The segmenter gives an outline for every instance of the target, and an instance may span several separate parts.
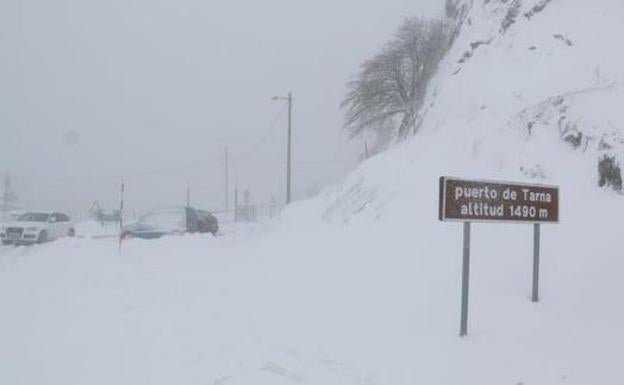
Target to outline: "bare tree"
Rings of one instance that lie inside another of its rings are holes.
[[[452,18],[456,17],[460,12],[460,0],[446,0],[445,3],[445,13],[447,17]]]
[[[348,92],[341,105],[346,111],[345,127],[353,137],[366,130],[379,131],[392,130],[395,137],[402,139],[417,126],[429,82],[435,73],[439,63],[448,49],[450,40],[450,24],[444,20],[427,21],[416,18],[406,20],[396,33],[393,39],[385,45],[381,52],[363,64],[357,78],[347,84]]]

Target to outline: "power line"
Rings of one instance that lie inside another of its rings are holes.
[[[176,173],[183,170],[189,175],[190,169],[202,167],[195,171],[198,176],[205,173],[205,169],[206,165],[210,165],[221,166],[226,160],[220,156],[206,158],[192,162],[176,164],[137,172],[103,175],[53,176],[45,175],[41,176],[33,175],[14,175],[14,179],[29,180],[35,180],[39,183],[77,183],[91,181],[102,181],[119,180],[153,176],[157,176],[169,173]],[[229,159],[230,163],[253,163],[276,164],[283,164],[284,160],[265,158],[250,158],[268,139],[275,130],[280,120],[283,116],[289,105],[284,105],[276,114],[274,118],[261,135],[241,156],[233,157],[230,150]],[[312,166],[316,165],[331,166],[352,166],[354,162],[345,162],[325,160],[299,160],[291,162],[294,164]]]
[[[235,157],[235,161],[240,162],[244,162],[252,154],[262,145],[263,145],[270,135],[276,128],[279,121],[285,112],[288,106],[283,106],[278,112],[272,122],[263,133],[261,137],[246,151],[237,159]]]
[[[69,176],[55,176],[17,175],[12,177],[16,180],[34,180],[38,183],[69,184],[76,183],[89,182],[125,180],[136,178],[158,176],[171,173],[177,173],[181,170],[184,170],[186,176],[193,175],[199,176],[205,174],[207,162],[216,167],[220,167],[223,163],[223,159],[219,158],[210,158],[210,160],[199,161],[194,163],[184,164],[134,173],[96,176],[94,175]],[[304,166],[352,166],[356,162],[342,161],[320,160],[298,160],[291,163]],[[247,164],[251,163],[276,165],[285,163],[281,159],[261,158],[249,158],[234,160],[240,164]],[[192,175],[189,168],[195,168],[200,166],[203,168],[194,170]]]

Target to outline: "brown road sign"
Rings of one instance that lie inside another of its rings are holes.
[[[474,180],[467,180],[449,177],[440,177],[439,219],[443,221],[488,222],[556,223],[559,221],[559,189],[555,186]]]

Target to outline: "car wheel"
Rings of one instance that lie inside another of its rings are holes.
[[[70,228],[67,235],[70,237],[75,237],[76,233],[75,234],[75,229],[71,228],[71,230]]]
[[[11,245],[12,243],[12,241],[2,241],[2,245]]]
[[[47,242],[48,238],[48,235],[46,231],[41,231],[37,240],[37,243],[43,243]]]

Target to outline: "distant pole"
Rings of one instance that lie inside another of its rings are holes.
[[[123,219],[124,201],[125,185],[122,181],[121,185],[120,194],[120,225],[123,226]]]
[[[235,186],[234,201],[234,221],[237,222],[238,220],[238,190],[237,186]]]
[[[291,148],[292,140],[292,94],[290,91],[288,94],[288,132],[287,155],[287,183],[286,202],[288,205],[291,201],[291,173],[292,169],[291,165],[292,147]]]
[[[124,202],[124,198],[125,186],[123,182],[121,183],[120,194],[120,217],[119,221],[120,223],[119,244],[119,253],[121,254],[122,243],[123,239],[123,220]]]
[[[286,182],[286,204],[289,204],[291,201],[292,169],[292,113],[293,101],[292,92],[289,92],[287,97],[275,96],[271,99],[276,100],[280,100],[287,101],[288,105],[288,120],[287,143],[287,159]]]
[[[540,259],[540,224],[535,222],[534,227],[534,247],[533,270],[532,295],[532,302],[539,302],[539,281]]]
[[[229,186],[229,171],[228,166],[229,168],[228,161],[229,156],[228,153],[228,149],[226,145],[225,150],[225,170],[224,168],[225,176],[225,186],[224,190],[225,200],[225,210],[227,211],[229,207],[229,190],[228,192]]]
[[[369,157],[369,152],[368,145],[367,141],[364,142],[365,146],[365,159],[368,159]]]
[[[191,194],[190,190],[190,186],[191,185],[187,184],[186,193],[186,207],[190,207],[190,194]]]
[[[3,208],[3,217],[2,219],[6,220],[8,212],[11,190],[11,177],[7,174],[4,179],[3,188],[2,204]]]
[[[461,308],[460,337],[466,336],[468,332],[468,309],[469,287],[470,257],[470,238],[471,222],[464,222],[463,227],[463,250],[462,273],[462,285]]]

